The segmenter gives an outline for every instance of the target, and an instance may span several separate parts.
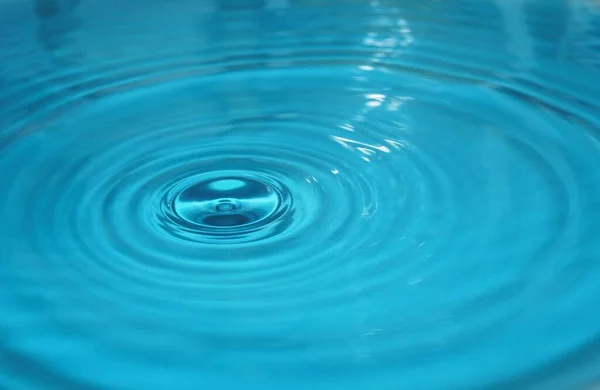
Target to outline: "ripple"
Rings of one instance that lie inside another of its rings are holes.
[[[291,208],[291,195],[287,189],[276,183],[270,184],[248,176],[248,172],[212,172],[206,177],[189,177],[169,190],[163,201],[163,217],[172,221],[173,228],[193,233],[189,238],[194,241],[217,239],[226,239],[230,243],[244,239],[267,239],[268,235],[256,235],[265,227],[270,226],[269,232],[273,233],[280,229],[272,229],[276,224],[283,225],[280,221]]]
[[[199,388],[326,389],[579,389],[600,380],[596,371],[600,321],[594,310],[599,290],[600,220],[594,216],[600,205],[600,102],[595,86],[600,78],[597,42],[600,13],[592,2],[488,1],[425,2],[399,5],[394,2],[224,1],[150,0],[141,9],[134,0],[119,5],[90,1],[39,2],[32,8],[19,1],[0,4],[0,130],[0,308],[0,389],[194,389]],[[24,23],[1,23],[6,18]]]

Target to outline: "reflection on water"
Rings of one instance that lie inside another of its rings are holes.
[[[401,4],[407,16],[399,22],[411,23],[411,15],[418,11],[418,18],[425,22],[429,17],[433,23],[442,15],[454,9],[481,13],[481,19],[504,30],[508,38],[505,47],[507,53],[516,57],[515,67],[524,70],[536,67],[536,54],[542,49],[547,56],[549,50],[554,50],[557,56],[574,59],[591,67],[600,67],[599,42],[594,38],[599,32],[600,6],[591,0],[578,0],[564,1],[560,7],[554,7],[553,28],[549,29],[531,22],[531,16],[539,13],[545,2],[540,0],[520,0],[510,1],[494,0],[480,3],[475,10],[469,1],[454,0],[447,2],[429,1]],[[187,4],[187,9],[197,16],[198,41],[208,38],[216,42],[230,39],[238,24],[246,24],[256,26],[245,31],[245,39],[269,40],[270,35],[288,33],[298,22],[289,14],[280,11],[302,10],[305,6],[322,7],[335,2],[315,0],[208,0],[198,2],[184,1],[162,2],[168,4]],[[87,18],[95,16],[89,12],[98,2],[83,2],[79,0],[34,0],[33,10],[38,22],[36,32],[38,42],[52,57],[56,64],[77,62],[85,52],[93,52],[96,42],[77,43],[81,32],[86,29],[79,14],[80,10],[86,11]],[[354,6],[362,6],[368,15],[368,9],[376,10],[398,5],[388,0],[370,1],[349,1]],[[156,8],[157,1],[139,3],[137,10],[132,1],[123,1],[123,7],[130,11],[144,16],[148,9]],[[407,43],[406,29],[398,23],[397,35],[379,41],[379,45],[389,45],[393,40],[399,43],[393,45],[396,51],[401,42]],[[535,47],[538,34],[553,35],[554,47]],[[376,40],[373,31],[365,31],[365,42]],[[424,35],[434,34],[434,31],[422,31]],[[385,18],[385,14],[378,14],[375,18]],[[378,25],[370,24],[375,31]],[[302,22],[310,24],[310,19]],[[481,44],[486,44],[482,36]],[[356,26],[359,30],[365,26]],[[182,26],[171,26],[176,29]]]
[[[571,59],[591,67],[600,68],[600,40],[597,38],[600,33],[600,2],[596,1],[596,5],[583,1],[573,1],[569,3],[568,17],[569,21],[566,27],[564,36],[561,43],[562,55],[565,59]]]
[[[80,0],[35,0],[34,5],[34,12],[38,19],[37,37],[40,43],[45,50],[52,54],[54,59],[60,62],[69,62],[76,57],[76,52],[73,52],[76,46],[76,35],[81,25],[81,21],[77,18],[76,11],[80,4]]]

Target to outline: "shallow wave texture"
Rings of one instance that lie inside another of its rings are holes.
[[[2,0],[0,8],[0,390],[188,390],[205,389],[442,390],[497,389],[588,390],[599,384],[600,369],[600,3],[591,1],[513,0],[326,1],[318,0],[121,0]]]

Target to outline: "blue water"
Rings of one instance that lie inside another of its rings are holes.
[[[199,389],[320,390],[591,390],[600,383],[600,11],[600,1],[508,0],[329,0],[0,0],[0,390],[195,390]]]

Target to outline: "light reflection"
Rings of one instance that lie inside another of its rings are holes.
[[[389,111],[398,111],[398,110],[403,103],[401,100],[396,99],[392,99],[388,105],[387,108]]]
[[[507,42],[507,51],[516,55],[518,60],[517,66],[525,70],[534,68],[537,64],[534,47],[533,39],[527,24],[527,18],[525,12],[525,4],[526,0],[516,0],[512,1],[496,0],[497,6],[502,12],[506,28],[506,32],[509,38]]]
[[[365,96],[369,99],[377,100],[378,101],[382,102],[385,100],[386,96],[382,94],[368,94]]]
[[[357,147],[356,149],[360,152],[368,156],[375,154],[375,151],[372,150],[367,148],[361,147]]]
[[[371,58],[364,64],[358,66],[359,71],[366,72],[354,77],[355,81],[361,82],[370,80],[368,73],[374,71],[377,64],[382,62],[386,57],[402,55],[401,49],[410,46],[415,40],[409,23],[405,18],[389,17],[378,17],[373,20],[374,28],[363,37],[363,44],[371,49]],[[389,111],[398,111],[408,101],[415,99],[408,96],[390,96],[376,91],[364,94],[366,101],[363,108],[348,122],[339,125],[340,129],[355,132],[355,125],[368,121],[368,115],[371,110],[381,107]],[[385,139],[385,145],[373,145],[338,136],[332,136],[333,140],[347,149],[359,154],[361,159],[366,162],[371,162],[370,158],[378,152],[390,153],[391,149],[398,149],[406,147],[401,142]],[[379,7],[379,1],[373,1],[369,4],[373,7]],[[403,131],[403,125],[399,125]],[[382,26],[386,28],[376,28]]]
[[[412,97],[404,96],[397,96],[393,98],[392,98],[389,103],[387,107],[388,111],[398,111],[401,106],[406,102],[408,101],[412,101],[416,100]]]
[[[384,142],[385,142],[391,146],[393,148],[399,150],[406,147],[404,144],[397,140],[385,139]]]
[[[362,336],[365,337],[373,336],[383,331],[382,329],[376,328],[377,329],[372,329],[372,330],[363,334]]]
[[[381,39],[378,39],[377,34],[378,33],[370,32],[367,36],[363,41],[364,45],[371,46],[382,48],[392,48],[397,46],[398,42],[397,38],[393,37]]]
[[[373,31],[368,32],[363,39],[363,45],[378,49],[372,55],[371,62],[376,63],[381,62],[383,58],[389,55],[394,56],[401,54],[398,48],[405,48],[411,45],[414,41],[413,33],[407,20],[403,18],[382,17],[375,19],[376,26],[386,26],[385,31],[391,31],[383,37],[383,34]],[[364,65],[359,68],[365,71],[372,71],[374,66]],[[374,8],[379,6],[379,1],[373,1],[369,4]]]
[[[406,20],[405,19],[401,19],[397,21],[397,26],[398,24],[399,28],[397,31],[401,34],[402,38],[400,42],[398,43],[402,46],[405,47],[409,45],[414,42],[414,39],[411,31]]]
[[[359,154],[361,159],[368,163],[372,161],[370,157],[374,156],[378,152],[391,153],[390,147],[396,150],[406,149],[406,145],[399,141],[390,139],[385,139],[384,142],[391,146],[381,145],[375,145],[337,136],[331,136],[329,137],[346,149]],[[330,172],[335,175],[339,174],[339,170],[334,169]]]
[[[386,96],[382,94],[367,94],[366,96],[368,100],[367,104],[366,102],[367,107],[372,107],[372,108],[381,106],[382,104],[385,100]]]
[[[351,150],[362,148],[363,149],[377,150],[384,153],[390,153],[390,149],[384,145],[374,145],[365,143],[347,138],[336,136],[331,136],[332,139],[345,148]]]
[[[414,37],[406,19],[399,19],[395,21],[396,28],[392,30],[395,34],[394,36],[382,38],[377,32],[369,32],[363,40],[364,45],[380,48],[389,48],[406,47],[414,42]],[[381,24],[389,24],[387,20],[383,19]]]
[[[363,219],[368,219],[372,217],[377,212],[378,208],[378,204],[377,202],[373,202],[367,205],[363,205],[363,209],[360,218]]]

